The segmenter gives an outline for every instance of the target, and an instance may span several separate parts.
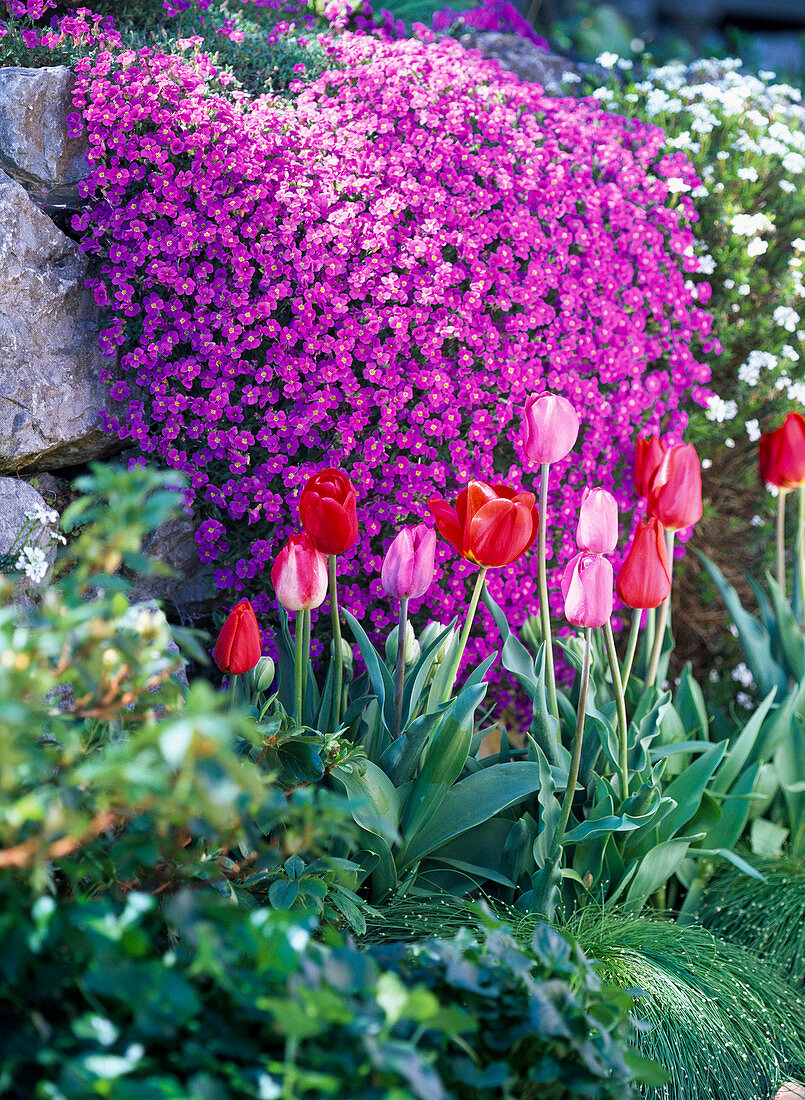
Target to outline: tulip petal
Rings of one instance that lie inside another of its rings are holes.
[[[457,512],[448,502],[440,498],[432,497],[428,502],[428,508],[436,523],[439,533],[464,557],[463,530]]]
[[[524,501],[512,501],[496,498],[485,504],[471,519],[469,531],[469,546],[474,558],[479,564],[491,567],[500,567],[509,564],[522,554],[533,540],[534,526],[532,511]]]
[[[565,606],[565,616],[573,626],[598,627],[604,625],[612,615],[613,597],[613,571],[611,563],[601,555],[582,552],[571,559],[563,575],[561,584]]]

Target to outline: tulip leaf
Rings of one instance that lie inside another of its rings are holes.
[[[766,576],[774,608],[775,616],[776,635],[793,679],[800,682],[805,674],[805,637],[795,617],[791,606],[776,580],[767,572]]]
[[[656,845],[642,858],[631,882],[623,907],[625,912],[638,912],[652,894],[672,877],[684,859],[691,843],[690,839],[671,839]]]
[[[690,661],[684,667],[674,699],[674,707],[681,721],[686,737],[691,738],[697,731],[703,739],[707,740],[709,736],[709,723],[706,704],[702,690],[692,674]]]
[[[765,876],[761,874],[758,870],[734,852],[727,848],[707,849],[702,849],[694,848],[690,850],[690,856],[703,857],[709,857],[718,856],[728,861],[739,870],[748,876],[754,879],[762,882],[766,881]]]
[[[345,789],[353,818],[359,826],[383,839],[390,848],[398,841],[398,829],[400,817],[400,799],[397,789],[382,770],[370,761],[361,760],[359,769],[357,764],[346,766],[340,765],[333,769],[332,775]]]
[[[357,619],[349,611],[344,610],[344,615],[363,657],[369,678],[378,700],[382,722],[387,730],[391,731],[393,725],[394,687],[390,673]]]
[[[556,796],[556,787],[549,762],[539,745],[535,745],[534,750],[536,754],[539,771],[538,805],[539,809],[537,827],[537,834],[533,842],[533,856],[538,868],[546,865],[553,847],[558,826],[561,816],[561,805]]]
[[[528,650],[511,631],[504,613],[485,587],[483,594],[483,601],[490,612],[503,642],[501,657],[504,668],[515,676],[525,691],[529,699],[533,700],[538,684],[535,672],[535,662]]]
[[[735,741],[731,744],[728,752],[713,781],[712,790],[719,793],[726,793],[735,781],[752,753],[766,717],[770,710],[776,695],[776,689],[772,689],[756,710]]]
[[[700,805],[706,787],[726,752],[727,746],[725,742],[720,742],[711,747],[678,776],[665,788],[664,796],[675,801],[677,806],[667,814],[659,826],[659,835],[662,840],[670,840],[696,813]]]
[[[746,662],[752,672],[759,690],[764,697],[776,686],[780,695],[787,690],[787,678],[785,672],[772,657],[770,634],[758,619],[745,610],[735,589],[725,578],[716,565],[698,551],[694,550],[701,561],[719,592],[735,624],[744,652]]]
[[[472,738],[474,713],[487,692],[487,683],[481,683],[462,690],[442,717],[442,721],[431,733],[423,753],[420,769],[405,804],[402,817],[402,832],[407,839],[423,828],[447,792],[461,774],[466,763]]]
[[[403,695],[402,722],[403,729],[405,728],[418,708],[419,701],[428,675],[436,658],[439,649],[456,625],[458,619],[454,618],[450,625],[444,628],[436,637],[422,652],[418,660],[406,677]]]
[[[450,704],[446,704],[437,711],[427,713],[414,720],[396,740],[391,743],[382,755],[379,763],[383,770],[397,787],[413,778],[417,770],[424,747],[430,734],[440,722]]]
[[[446,792],[422,829],[418,830],[407,847],[400,865],[400,870],[417,862],[454,838],[495,816],[499,812],[530,797],[540,788],[540,766],[537,762],[522,761],[496,766],[468,776]]]

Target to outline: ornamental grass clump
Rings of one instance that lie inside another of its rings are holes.
[[[253,596],[257,614],[269,611],[265,567],[291,531],[297,494],[309,475],[324,465],[338,465],[359,485],[360,540],[339,561],[344,605],[378,631],[390,623],[378,570],[397,523],[425,518],[427,500],[457,478],[520,484],[520,407],[526,395],[549,387],[567,397],[581,417],[580,454],[558,463],[547,511],[553,581],[575,549],[565,525],[590,477],[611,490],[627,515],[633,505],[623,458],[643,423],[680,435],[689,398],[705,401],[708,372],[694,350],[711,325],[685,278],[696,267],[690,198],[672,193],[668,180],[698,181],[683,153],[662,156],[660,130],[613,116],[594,104],[550,99],[451,42],[383,42],[369,36],[345,35],[327,46],[333,68],[299,92],[292,106],[273,96],[229,102],[210,92],[213,64],[188,41],[184,57],[111,49],[79,63],[73,128],[90,131],[92,171],[86,185],[88,208],[74,221],[86,251],[101,259],[95,297],[110,315],[102,346],[121,363],[106,374],[119,408],[106,427],[150,456],[187,473],[201,559],[214,564],[219,589]],[[442,546],[436,564],[443,581],[410,610],[447,623],[466,596],[470,563],[450,561]],[[500,569],[490,588],[516,624],[537,604],[535,579],[521,562]]]

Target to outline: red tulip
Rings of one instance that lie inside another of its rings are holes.
[[[791,489],[805,485],[805,419],[800,413],[789,413],[781,426],[774,431],[761,436],[759,443],[759,466],[760,476],[763,481],[783,489]]]
[[[604,625],[611,617],[613,605],[613,568],[608,559],[598,554],[580,552],[568,562],[561,580],[561,588],[565,606],[565,616],[573,626],[598,627]]]
[[[612,553],[616,546],[618,535],[618,512],[616,500],[609,492],[601,488],[585,488],[581,501],[576,538],[577,545],[580,550],[600,554]]]
[[[221,671],[237,675],[241,675],[257,665],[263,652],[258,624],[251,604],[247,599],[243,599],[232,609],[219,634],[213,653],[214,660]]]
[[[328,586],[327,562],[325,556],[314,546],[306,533],[292,535],[279,553],[271,569],[271,579],[279,603],[288,610],[299,611],[318,607],[324,600]]]
[[[652,516],[646,521],[641,521],[635,530],[632,543],[618,574],[616,588],[619,599],[628,606],[637,609],[648,609],[658,607],[670,594],[672,584],[670,567],[663,530],[658,518]]]
[[[578,436],[579,428],[578,416],[572,404],[564,397],[546,392],[529,396],[524,409],[524,425],[525,429],[524,448],[528,459],[539,464],[556,462],[565,457],[572,449]]]
[[[300,518],[305,531],[317,549],[328,555],[341,553],[353,545],[358,535],[356,508],[356,492],[349,478],[341,471],[329,467],[310,478],[303,489],[299,503]]]
[[[433,581],[436,538],[435,530],[420,524],[415,527],[401,529],[387,551],[381,570],[381,581],[386,592],[397,599],[415,599],[425,594]]]
[[[466,559],[483,566],[502,567],[512,562],[530,546],[537,534],[538,520],[534,494],[517,491],[506,485],[493,486],[480,481],[471,481],[466,489],[459,493],[454,507],[444,500],[434,497],[429,500],[428,507],[435,519],[438,530],[456,549]]]
[[[655,436],[637,439],[634,467],[634,478],[637,495],[643,498],[648,498],[651,492],[653,478],[662,462],[667,449],[662,440]]]
[[[654,515],[667,530],[679,530],[690,526],[700,519],[703,511],[702,502],[701,465],[694,446],[681,444],[668,448],[653,478],[648,503],[649,514]]]

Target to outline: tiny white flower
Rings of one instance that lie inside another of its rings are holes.
[[[600,54],[596,59],[596,63],[606,69],[610,70],[615,67],[619,60],[619,55],[613,52],[605,51]]]
[[[738,178],[752,182],[756,182],[758,179],[758,173],[756,169],[750,166],[738,170],[737,174]]]
[[[736,286],[734,280],[730,279],[726,279],[723,284],[726,289],[732,289]]]
[[[781,357],[793,362],[798,361],[800,357],[794,348],[791,345],[785,344],[781,351]]]
[[[576,73],[572,72],[564,72],[561,78],[562,82],[570,84],[575,84],[580,83],[582,78]]]
[[[775,309],[772,316],[775,323],[783,327],[787,332],[795,332],[801,316],[791,307],[781,306]]]
[[[779,188],[786,193],[791,193],[796,191],[796,186],[792,183],[784,178],[779,181]]]
[[[48,564],[45,554],[41,547],[26,545],[23,546],[16,563],[16,569],[23,571],[35,583],[42,582],[48,570]]]
[[[750,525],[754,527],[759,527],[763,525],[763,520],[761,516],[756,514],[750,518]]]
[[[747,420],[745,425],[747,434],[751,442],[755,442],[759,440],[761,433],[759,427],[759,422],[756,418],[755,419]]]
[[[691,190],[690,185],[685,182],[681,177],[670,177],[665,181],[671,194],[686,192]]]
[[[709,470],[712,466],[712,460],[707,458],[701,460],[702,469]]]
[[[782,159],[782,166],[786,171],[797,174],[802,173],[805,168],[805,156],[797,152],[790,152]]]
[[[714,394],[709,400],[706,415],[707,419],[717,423],[722,423],[728,420],[732,420],[737,416],[738,410],[736,402],[732,400],[726,401]]]
[[[747,254],[751,257],[762,255],[768,251],[768,243],[757,236],[751,240],[747,246]]]
[[[739,295],[743,296],[747,296],[751,293],[751,288],[749,284],[743,283],[738,286],[737,291]]]

